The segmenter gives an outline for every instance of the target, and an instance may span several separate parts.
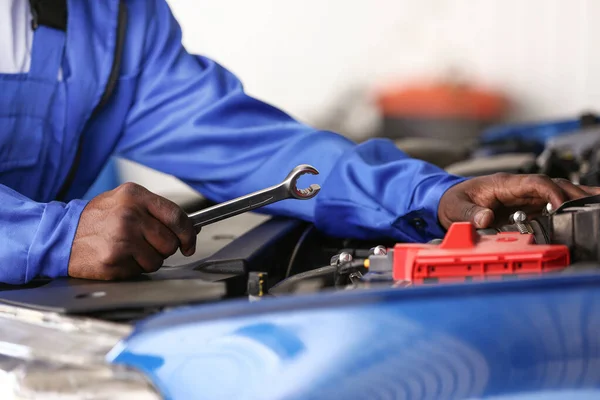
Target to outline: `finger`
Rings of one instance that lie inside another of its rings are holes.
[[[513,201],[517,200],[518,203],[522,197],[532,197],[535,199],[540,200],[540,203],[551,203],[554,208],[558,208],[569,199],[567,193],[557,184],[548,177],[544,175],[529,175],[522,177],[520,184],[516,187],[510,188],[510,194],[514,197]]]
[[[588,196],[589,194],[581,187],[576,185],[569,181],[565,179],[554,179],[553,181],[569,196],[569,200],[573,200]]]
[[[481,229],[491,226],[495,218],[494,213],[491,209],[484,207],[479,206],[469,201],[462,201],[458,209],[460,210],[460,217],[459,221],[470,222],[474,224],[476,228]]]
[[[163,256],[156,251],[149,243],[142,239],[137,245],[132,255],[135,261],[139,266],[143,272],[147,273],[156,272],[162,267],[164,260]]]
[[[146,241],[165,259],[174,254],[180,246],[180,242],[177,236],[168,228],[162,223],[149,214],[142,222],[142,233]]]
[[[130,256],[127,260],[123,260],[117,265],[111,267],[110,278],[109,280],[128,280],[139,276],[145,271],[137,262],[134,258]]]
[[[600,195],[600,187],[596,187],[580,185],[579,187],[587,193],[587,195]]]
[[[187,256],[194,255],[196,244],[196,232],[192,222],[185,212],[176,204],[158,195],[148,192],[146,205],[149,213],[173,232],[179,240],[182,253]]]
[[[124,241],[116,242],[100,241],[90,240],[84,248],[86,252],[94,255],[93,259],[90,259],[88,264],[82,272],[76,277],[84,277],[87,279],[112,280],[124,280],[133,278],[140,275],[143,271],[131,255],[131,251],[132,245]]]

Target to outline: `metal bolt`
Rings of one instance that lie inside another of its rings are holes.
[[[386,247],[380,245],[370,249],[370,253],[373,255],[382,256],[387,255],[387,251]]]
[[[518,211],[513,214],[512,214],[510,218],[512,223],[517,227],[518,231],[522,234],[531,234],[534,232],[533,231],[527,222],[527,215],[524,211]]]
[[[343,252],[339,254],[339,263],[345,263],[350,262],[354,259],[353,258],[351,254],[346,252]]]
[[[527,214],[525,212],[521,211],[516,211],[511,217],[512,222],[516,224],[522,223],[526,222],[527,218]]]
[[[345,263],[350,262],[354,259],[353,258],[351,254],[346,252],[342,252],[338,254],[337,254],[332,257],[330,261],[330,265],[333,266],[340,265]]]

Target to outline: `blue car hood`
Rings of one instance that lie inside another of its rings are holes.
[[[275,298],[252,303],[237,301],[179,309],[152,317],[138,324],[134,333],[109,354],[110,361],[129,365],[146,372],[168,399],[312,399],[316,398],[375,399],[552,398],[598,398],[600,382],[600,275],[564,275],[520,281],[401,289],[375,289]]]

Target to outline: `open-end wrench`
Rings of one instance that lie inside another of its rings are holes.
[[[320,189],[319,184],[313,184],[304,189],[298,189],[296,183],[300,176],[307,174],[318,175],[319,173],[315,168],[309,165],[299,165],[293,169],[282,183],[214,206],[195,212],[189,215],[193,222],[194,226],[198,229],[202,227],[273,203],[286,199],[308,200],[316,196]]]

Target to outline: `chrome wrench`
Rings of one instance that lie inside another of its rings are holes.
[[[246,212],[283,200],[288,199],[308,200],[316,196],[320,190],[319,184],[313,184],[304,189],[298,189],[296,185],[298,179],[304,174],[318,175],[319,173],[315,168],[309,165],[299,165],[290,172],[283,182],[279,184],[217,205],[189,214],[196,229],[237,215]]]

